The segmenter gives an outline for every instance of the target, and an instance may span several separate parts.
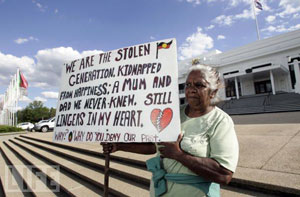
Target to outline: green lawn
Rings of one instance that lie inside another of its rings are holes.
[[[23,131],[21,128],[19,128],[11,126],[4,125],[0,125],[0,133],[14,132],[18,132]]]

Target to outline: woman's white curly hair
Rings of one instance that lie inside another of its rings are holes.
[[[212,105],[216,105],[220,100],[220,99],[218,95],[218,91],[222,86],[221,80],[220,79],[220,75],[218,71],[214,68],[210,66],[206,65],[200,63],[199,59],[193,59],[192,61],[192,65],[190,68],[187,76],[193,71],[201,71],[209,85],[208,87],[209,87],[211,91],[216,91],[216,93],[214,97],[210,100],[210,104]]]

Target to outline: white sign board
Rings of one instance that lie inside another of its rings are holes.
[[[124,48],[90,56],[70,62],[64,65],[62,70],[61,83],[56,113],[55,126],[53,137],[53,141],[62,142],[143,142],[176,141],[180,131],[179,99],[178,86],[178,74],[176,44],[176,39],[168,39]]]

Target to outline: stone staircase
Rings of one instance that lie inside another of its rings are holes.
[[[1,143],[1,154],[0,161],[1,171],[1,183],[0,196],[92,196],[100,196],[103,194],[104,180],[104,166],[105,164],[104,155],[100,153],[100,144],[99,151],[80,148],[75,144],[68,145],[55,143],[29,136],[20,136]],[[109,196],[149,196],[149,187],[151,174],[146,170],[145,161],[134,160],[127,158],[123,158],[119,156],[111,155],[110,160]]]
[[[51,196],[87,196],[91,197],[98,196],[103,196],[104,180],[104,169],[105,161],[101,146],[97,144],[81,143],[69,143],[65,144],[52,142],[52,133],[29,133],[1,142],[0,143],[0,197],[14,197],[23,196],[27,197],[40,196],[46,197]],[[155,155],[141,155],[119,151],[110,155],[109,196],[118,196],[122,197],[127,196],[138,197],[149,196],[149,188],[151,173],[146,170],[145,161]],[[222,186],[221,193],[222,197],[241,196],[297,196],[300,191],[273,185],[258,183],[254,181],[241,179],[238,177],[234,177],[229,186]],[[249,195],[244,195],[250,193]]]
[[[266,113],[283,112],[300,111],[300,94],[292,93],[282,93],[274,95],[269,94],[263,95],[258,95],[241,97],[240,99],[235,99],[222,102],[217,105],[227,113],[231,115],[251,114]]]

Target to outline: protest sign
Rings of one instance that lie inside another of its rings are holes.
[[[145,142],[176,141],[180,131],[178,80],[177,58],[176,49],[176,39],[166,40],[142,44],[111,51],[86,57],[64,64],[62,69],[60,89],[56,113],[55,127],[53,136],[53,140],[59,142]]]

